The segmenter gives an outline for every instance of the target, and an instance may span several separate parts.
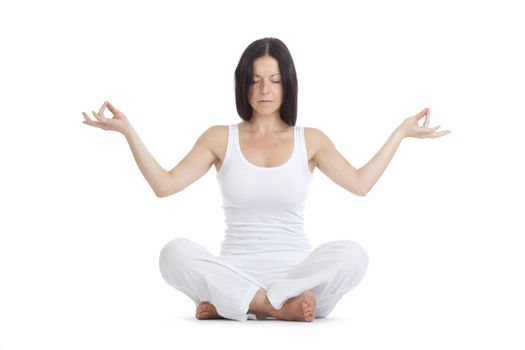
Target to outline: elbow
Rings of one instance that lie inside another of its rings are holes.
[[[155,192],[156,197],[161,198],[162,198],[166,197],[172,194],[163,189],[154,189],[154,194]]]
[[[170,196],[178,192],[178,190],[169,188],[162,188],[158,189],[154,189],[154,191],[155,195],[159,198],[162,198]]]
[[[357,195],[361,197],[365,197],[368,193],[370,190],[370,188],[359,188],[356,192]]]
[[[176,187],[172,182],[171,180],[166,180],[168,181],[162,181],[161,183],[154,186],[153,185],[151,186],[155,194],[158,198],[162,198],[170,196],[180,191],[181,189],[180,187]],[[168,171],[168,175],[172,175],[169,173]]]
[[[367,195],[368,191],[360,191],[356,193],[357,195],[361,197],[365,197]]]
[[[361,197],[365,197],[371,189],[373,186],[374,185],[370,183],[365,181],[364,180],[361,176],[359,176],[359,180],[357,186],[357,195]]]
[[[353,188],[355,189],[350,189],[349,192],[360,197],[364,197],[369,192],[366,190],[358,188]]]

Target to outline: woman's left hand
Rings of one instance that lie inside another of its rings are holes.
[[[430,119],[430,108],[425,108],[420,112],[416,115],[405,119],[398,129],[404,137],[425,138],[434,138],[443,136],[451,132],[450,130],[441,131],[437,132],[440,127],[440,125],[430,128],[428,127]],[[425,118],[423,125],[421,127],[418,123],[424,116]]]

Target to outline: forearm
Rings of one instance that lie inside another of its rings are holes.
[[[390,162],[404,137],[403,132],[398,127],[392,133],[383,146],[369,162],[358,170],[361,184],[361,189],[364,194],[368,193],[382,175]]]
[[[141,172],[157,196],[162,198],[163,192],[162,188],[165,188],[170,176],[168,172],[162,168],[148,150],[133,127],[131,125],[128,130],[124,133],[124,135],[129,145],[135,160]]]

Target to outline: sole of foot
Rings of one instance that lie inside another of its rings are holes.
[[[282,320],[297,321],[303,321],[310,322],[314,320],[316,315],[316,299],[314,293],[309,291],[306,291],[300,295],[289,300],[278,311],[274,317]]]

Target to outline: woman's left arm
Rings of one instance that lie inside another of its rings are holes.
[[[425,108],[423,111],[412,117],[405,119],[402,124],[397,127],[380,150],[377,153],[366,165],[358,169],[354,168],[337,150],[329,138],[319,130],[312,128],[308,128],[304,132],[308,132],[311,148],[314,149],[312,160],[315,165],[327,176],[338,185],[359,196],[365,196],[380,178],[396,151],[403,138],[407,137],[424,138],[433,138],[442,136],[451,132],[449,130],[437,132],[436,131],[440,126],[429,128],[429,108]],[[418,121],[424,117],[426,116],[423,126],[418,126]]]
[[[434,138],[443,136],[451,132],[448,130],[436,132],[441,126],[429,128],[430,114],[430,108],[426,108],[416,115],[406,119],[395,129],[382,147],[370,161],[358,170],[360,182],[360,186],[364,194],[368,193],[381,176],[391,160],[401,142],[405,137],[424,138]],[[418,121],[422,119],[425,116],[425,120],[422,126],[419,126]]]

